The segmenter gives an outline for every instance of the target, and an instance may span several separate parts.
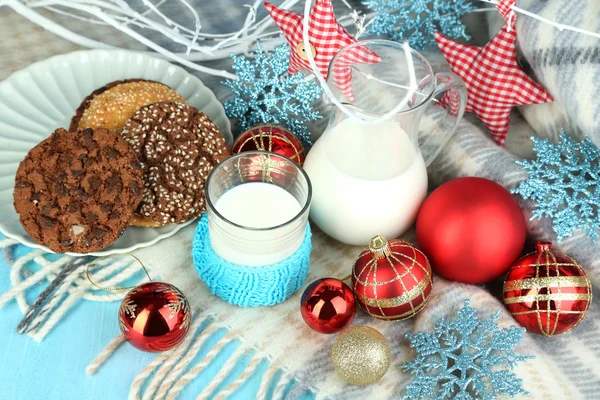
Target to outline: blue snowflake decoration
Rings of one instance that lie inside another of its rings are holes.
[[[238,76],[239,80],[229,80],[221,82],[232,90],[234,97],[224,103],[225,112],[229,118],[238,118],[242,131],[259,124],[276,124],[285,126],[299,138],[310,145],[310,135],[306,123],[323,117],[318,112],[313,110],[312,103],[321,97],[322,89],[318,84],[306,81],[301,73],[286,75],[289,63],[290,51],[287,45],[278,46],[272,54],[265,53],[258,42],[253,61],[243,56],[230,55],[233,60],[233,68]]]
[[[560,243],[565,236],[571,236],[578,227],[584,229],[593,240],[597,240],[600,227],[600,151],[588,137],[580,142],[572,141],[568,133],[563,130],[563,137],[558,144],[553,144],[548,141],[532,137],[537,158],[532,161],[517,161],[529,174],[528,179],[523,181],[511,192],[519,194],[525,199],[531,199],[537,203],[537,207],[533,212],[531,219],[538,218],[545,216],[552,218],[554,230]]]
[[[477,310],[469,306],[469,301],[465,300],[463,308],[459,310],[454,321],[439,320],[436,324],[433,332],[420,332],[416,334],[405,334],[417,354],[413,361],[407,362],[400,367],[416,377],[407,387],[406,399],[455,399],[459,400],[484,399],[495,399],[499,395],[507,395],[512,397],[518,394],[529,395],[522,387],[522,380],[510,371],[518,363],[534,357],[514,353],[514,347],[522,340],[525,329],[512,326],[507,329],[499,329],[497,322],[500,311],[481,321],[477,315]]]
[[[392,40],[400,42],[406,40],[414,49],[423,49],[436,46],[434,35],[437,30],[448,37],[455,39],[462,38],[471,39],[465,32],[465,27],[461,20],[463,16],[473,11],[475,7],[469,0],[415,0],[411,1],[399,0],[367,0],[362,3],[377,14],[375,19],[368,27],[366,32],[381,36],[385,36]]]

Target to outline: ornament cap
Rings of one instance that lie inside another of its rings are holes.
[[[384,236],[376,235],[371,240],[369,245],[369,249],[372,254],[373,259],[377,260],[389,257],[392,253],[391,249],[387,240]]]
[[[536,247],[538,253],[547,252],[552,251],[552,244],[551,242],[541,241],[539,242],[537,242]]]

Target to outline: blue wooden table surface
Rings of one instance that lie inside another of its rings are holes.
[[[34,399],[39,400],[75,400],[126,399],[135,376],[157,355],[140,351],[125,342],[92,377],[85,374],[85,368],[119,332],[117,321],[118,302],[91,302],[80,299],[45,338],[39,344],[26,335],[18,334],[16,328],[23,315],[14,300],[0,308],[0,400]],[[181,393],[180,399],[194,399],[233,351],[233,347],[226,349],[189,385]],[[261,371],[246,383],[229,399],[253,399],[259,387]],[[0,294],[11,288],[9,276],[10,268],[0,256]],[[206,353],[218,339],[218,335],[208,342],[199,357]],[[34,300],[36,294],[33,290],[28,296],[29,303]]]

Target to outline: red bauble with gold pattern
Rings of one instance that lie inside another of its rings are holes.
[[[136,286],[127,293],[121,304],[119,311],[119,326],[126,339],[135,347],[141,350],[152,352],[158,352],[168,350],[174,347],[183,340],[190,326],[191,314],[191,308],[186,298],[181,291],[174,286],[163,282],[150,282]]]
[[[345,328],[350,324],[354,317],[356,309],[356,304],[353,292],[350,287],[338,279],[332,278],[322,278],[313,282],[305,289],[301,298],[301,313],[304,320],[309,327],[318,332],[329,334],[338,332]]]
[[[251,128],[240,134],[234,143],[232,150],[233,154],[254,150],[261,150],[271,152],[282,155],[291,159],[301,166],[305,159],[305,154],[303,146],[297,137],[290,131],[279,126],[273,125],[260,125],[255,127]]]
[[[583,269],[575,260],[561,253],[553,252],[551,242],[537,242],[537,252],[526,255],[517,261],[510,269],[504,283],[504,302],[508,310],[517,321],[530,332],[550,336],[568,332],[580,323],[584,318],[592,300],[592,289],[591,284]]]
[[[432,274],[430,265],[426,256],[412,244],[399,240],[387,240],[380,236],[374,236],[368,248],[363,251],[353,266],[352,283],[357,302],[364,310],[375,318],[387,320],[400,320],[410,318],[423,309],[427,302],[432,289]]]

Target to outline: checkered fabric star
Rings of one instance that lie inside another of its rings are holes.
[[[504,145],[508,131],[511,108],[518,105],[537,104],[554,101],[545,89],[530,79],[517,64],[516,49],[516,16],[509,6],[514,5],[515,0],[506,0],[499,3],[498,8],[507,22],[499,33],[485,46],[481,48],[457,43],[436,32],[435,39],[442,53],[450,65],[453,72],[461,77],[467,86],[468,99],[466,111],[472,112],[487,126],[498,145]]]
[[[317,0],[309,16],[309,34],[310,50],[321,75],[326,78],[330,61],[340,49],[357,41],[336,20],[330,0]],[[303,69],[311,70],[303,41],[303,15],[292,11],[280,9],[265,1],[264,5],[275,22],[283,32],[291,48],[289,68],[289,72],[293,73]],[[382,59],[377,55],[364,47],[359,46],[348,52],[336,63],[332,73],[333,80],[343,94],[352,102],[354,98],[351,86],[352,73],[350,65],[358,63],[378,63]]]
[[[515,13],[512,8],[516,5],[516,0],[500,0],[496,6],[497,9],[501,15],[505,20],[509,26],[512,25],[513,20],[515,16]]]

